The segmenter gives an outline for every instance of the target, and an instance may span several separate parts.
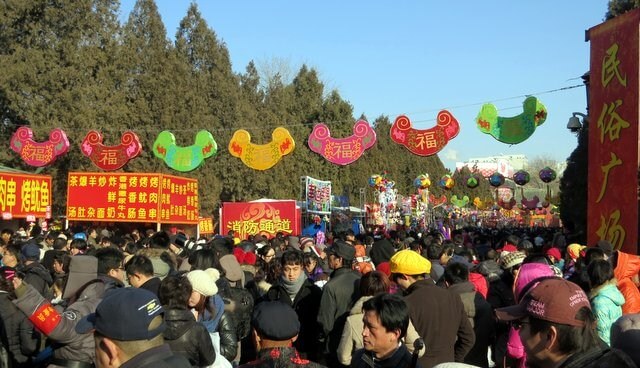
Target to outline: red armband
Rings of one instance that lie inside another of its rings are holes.
[[[28,319],[33,323],[36,328],[46,335],[49,335],[61,321],[61,316],[53,307],[50,303],[43,303]]]

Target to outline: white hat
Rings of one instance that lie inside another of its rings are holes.
[[[210,268],[204,271],[202,270],[194,270],[187,273],[187,277],[190,282],[192,286],[193,290],[205,296],[212,296],[218,293],[218,289],[216,285],[216,281],[220,278],[220,274],[218,270],[214,268]]]

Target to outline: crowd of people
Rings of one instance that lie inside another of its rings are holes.
[[[138,229],[84,228],[43,232],[35,225],[29,232],[5,229],[0,232],[0,367],[59,367],[80,368],[103,367],[424,367],[636,367],[640,362],[640,354],[635,347],[640,341],[640,257],[614,249],[606,240],[588,246],[568,242],[560,229],[522,228],[495,230],[476,228],[418,233],[411,230],[327,233],[317,237],[276,234],[272,237],[256,234],[240,240],[232,233],[197,240],[182,233]]]

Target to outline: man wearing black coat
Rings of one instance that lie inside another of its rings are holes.
[[[294,309],[298,317],[300,324],[300,331],[294,345],[302,357],[317,360],[319,334],[320,330],[317,321],[318,312],[322,295],[322,290],[311,281],[304,272],[302,251],[294,250],[286,250],[280,259],[283,272],[281,277],[269,290],[262,299],[272,301],[280,301],[289,305]]]

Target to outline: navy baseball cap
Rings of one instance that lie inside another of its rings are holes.
[[[77,333],[84,334],[95,330],[102,335],[115,340],[122,341],[148,340],[154,338],[165,330],[166,326],[164,322],[154,329],[149,330],[149,326],[154,317],[162,315],[163,309],[155,294],[147,290],[138,288],[119,288],[108,292],[96,308],[96,312],[86,316],[79,321],[75,329]]]

